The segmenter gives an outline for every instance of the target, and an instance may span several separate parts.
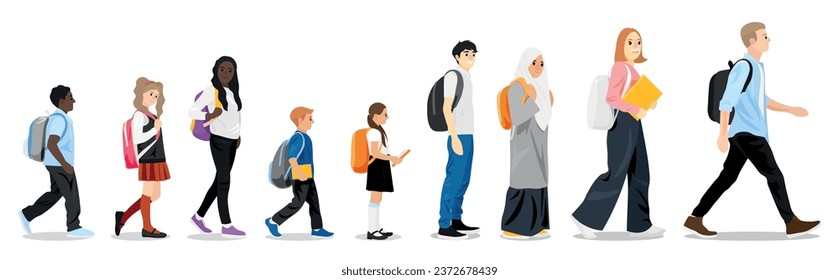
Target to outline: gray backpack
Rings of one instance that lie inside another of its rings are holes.
[[[50,115],[37,117],[30,125],[27,139],[24,143],[24,152],[28,158],[38,162],[43,162],[47,143],[48,142],[47,135],[47,129],[51,116],[59,116],[64,119],[66,125],[67,121],[66,116],[56,113]],[[63,139],[66,134],[66,126],[59,139]]]
[[[282,142],[269,166],[269,180],[271,184],[278,188],[283,189],[291,187],[293,183],[291,173],[291,166],[287,159],[288,157],[288,149],[289,139]],[[292,137],[299,134],[303,139],[303,145],[297,156],[299,158],[305,148],[306,143],[305,138],[300,132],[296,132]]]

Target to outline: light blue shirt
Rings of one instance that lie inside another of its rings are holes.
[[[53,135],[60,137],[57,145],[66,162],[70,165],[74,167],[74,135],[73,122],[65,112],[59,109],[57,109],[54,114],[49,117],[46,130],[47,139]],[[48,147],[45,147],[44,159],[43,164],[46,166],[61,166],[49,150]]]
[[[767,105],[769,98],[765,93],[765,77],[764,66],[762,62],[757,62],[750,54],[745,54],[744,58],[751,62],[752,68],[752,77],[746,91],[741,94],[741,91],[747,79],[749,71],[749,65],[742,61],[735,64],[729,74],[725,92],[720,102],[719,110],[730,112],[733,107],[735,114],[733,119],[729,128],[728,137],[730,138],[738,133],[745,132],[760,137],[768,139],[767,113]]]

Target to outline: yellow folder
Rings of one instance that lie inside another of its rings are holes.
[[[650,106],[659,99],[662,93],[646,76],[641,76],[639,80],[629,89],[623,97],[624,100],[629,103],[645,110],[649,110]],[[636,120],[639,120],[638,116],[631,114]]]
[[[312,178],[312,165],[310,164],[302,164],[304,165],[299,165],[300,170],[304,173],[306,179],[307,178]],[[302,179],[301,178],[301,176],[292,167],[292,178],[296,180]]]

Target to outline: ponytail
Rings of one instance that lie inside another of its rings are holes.
[[[385,131],[381,125],[376,124],[373,120],[373,116],[377,114],[382,114],[386,108],[384,104],[380,103],[374,103],[369,107],[368,112],[367,120],[369,127],[377,130],[380,132],[383,146],[387,147],[387,135]]]

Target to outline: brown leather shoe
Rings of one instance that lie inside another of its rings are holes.
[[[702,221],[702,217],[689,216],[686,220],[684,224],[684,229],[689,232],[699,237],[704,238],[711,238],[716,237],[717,233],[709,230],[703,225]]]
[[[799,220],[796,216],[793,216],[791,220],[786,224],[786,231],[788,239],[796,238],[800,236],[804,235],[816,229],[820,225],[820,221],[803,221]]]

